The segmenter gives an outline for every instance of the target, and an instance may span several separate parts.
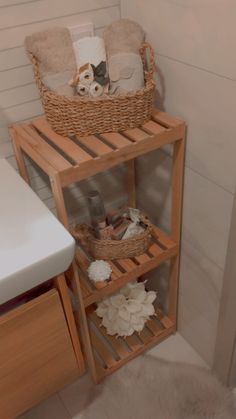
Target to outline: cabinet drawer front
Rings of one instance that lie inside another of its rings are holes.
[[[52,290],[39,297],[0,317],[0,405],[1,419],[11,419],[28,409],[76,378],[78,375],[78,369],[70,337],[59,296],[56,290]]]

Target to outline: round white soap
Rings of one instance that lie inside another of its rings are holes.
[[[97,260],[93,262],[92,262],[89,267],[88,270],[88,275],[89,277],[92,281],[97,282],[108,280],[110,278],[112,271],[111,267],[108,262],[106,262],[103,260]]]

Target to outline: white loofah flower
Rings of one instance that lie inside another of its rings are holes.
[[[108,262],[106,262],[102,260],[97,260],[93,262],[92,262],[89,267],[88,270],[88,275],[90,279],[94,282],[98,282],[107,280],[110,278],[112,271],[111,267]]]
[[[98,317],[102,318],[102,325],[107,329],[107,333],[111,335],[125,336],[129,336],[135,332],[141,332],[144,327],[145,323],[155,312],[153,303],[156,298],[156,292],[152,291],[146,291],[144,283],[137,283],[136,281],[126,285],[117,293],[99,303],[96,312]]]

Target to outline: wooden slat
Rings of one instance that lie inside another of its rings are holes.
[[[89,136],[83,137],[79,137],[77,136],[78,141],[85,146],[90,150],[96,154],[98,156],[104,155],[109,153],[113,151],[114,150],[107,145],[103,143],[100,139],[93,135],[91,135]]]
[[[14,127],[17,134],[21,136],[21,138],[25,141],[41,156],[42,156],[45,161],[49,162],[50,165],[54,167],[56,171],[63,171],[73,166],[58,153],[39,136],[36,131],[26,124],[21,125],[17,125]],[[37,163],[37,160],[34,161]]]
[[[37,118],[32,121],[32,125],[36,128],[43,134],[53,143],[58,147],[76,163],[79,164],[85,161],[89,161],[93,158],[81,148],[68,138],[60,135],[54,132],[44,117],[41,118]]]
[[[84,272],[86,272],[89,266],[89,261],[83,253],[78,249],[76,251],[76,261],[77,263],[83,271]]]
[[[132,336],[126,336],[128,337],[124,338],[125,341],[128,345],[130,349],[134,352],[141,348],[143,345],[139,338],[135,335],[130,335]]]
[[[175,244],[170,238],[157,227],[155,226],[153,226],[153,233],[156,238],[168,249],[172,248]]]
[[[122,276],[122,272],[118,269],[114,263],[110,262],[109,261],[110,267],[111,265],[113,275],[114,277],[113,279],[115,280],[121,277]]]
[[[156,135],[161,133],[163,132],[167,129],[159,125],[155,122],[150,120],[141,127],[146,130],[150,135]]]
[[[149,135],[144,131],[138,128],[132,128],[134,129],[130,129],[123,132],[126,136],[136,142],[142,141],[142,140],[146,139]]]
[[[130,141],[120,134],[118,133],[104,133],[100,136],[103,138],[112,145],[119,149],[132,144]]]
[[[101,318],[100,320],[94,311],[90,313],[89,312],[89,317],[99,330],[102,335],[108,340],[112,347],[115,353],[117,353],[120,358],[123,359],[129,355],[129,352],[125,347],[118,339],[113,336],[109,335],[106,333],[106,329],[102,326],[100,326],[101,322]]]
[[[115,359],[114,359],[109,351],[99,338],[91,328],[90,329],[90,333],[92,344],[94,348],[104,363],[108,368],[113,366],[115,362]]]
[[[164,315],[162,311],[158,309],[157,312],[157,317],[158,319],[161,323],[166,329],[170,328],[174,326],[174,324],[165,314]]]
[[[135,260],[140,264],[142,264],[149,261],[150,259],[150,257],[145,253],[141,255],[135,257]]]
[[[164,112],[159,111],[161,110],[155,109],[154,110],[152,113],[152,118],[157,122],[169,128],[173,128],[184,124],[185,123],[181,120],[173,117]]]
[[[163,250],[156,244],[155,243],[151,244],[151,245],[148,250],[148,252],[154,256],[154,257],[158,257],[162,252],[163,254]]]
[[[149,342],[152,336],[152,334],[145,326],[144,328],[139,334],[139,336],[142,342],[145,344]]]
[[[133,270],[135,267],[136,269],[136,264],[130,259],[118,259],[117,261],[122,268],[127,272],[129,272]]]
[[[146,327],[156,336],[160,335],[162,333],[163,329],[159,326],[158,325],[155,321],[156,320],[151,319],[146,322]]]

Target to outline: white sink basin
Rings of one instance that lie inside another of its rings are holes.
[[[73,238],[54,216],[45,206],[32,190],[4,159],[0,159],[0,304],[5,302],[66,270],[69,266],[73,258],[75,243]]]

